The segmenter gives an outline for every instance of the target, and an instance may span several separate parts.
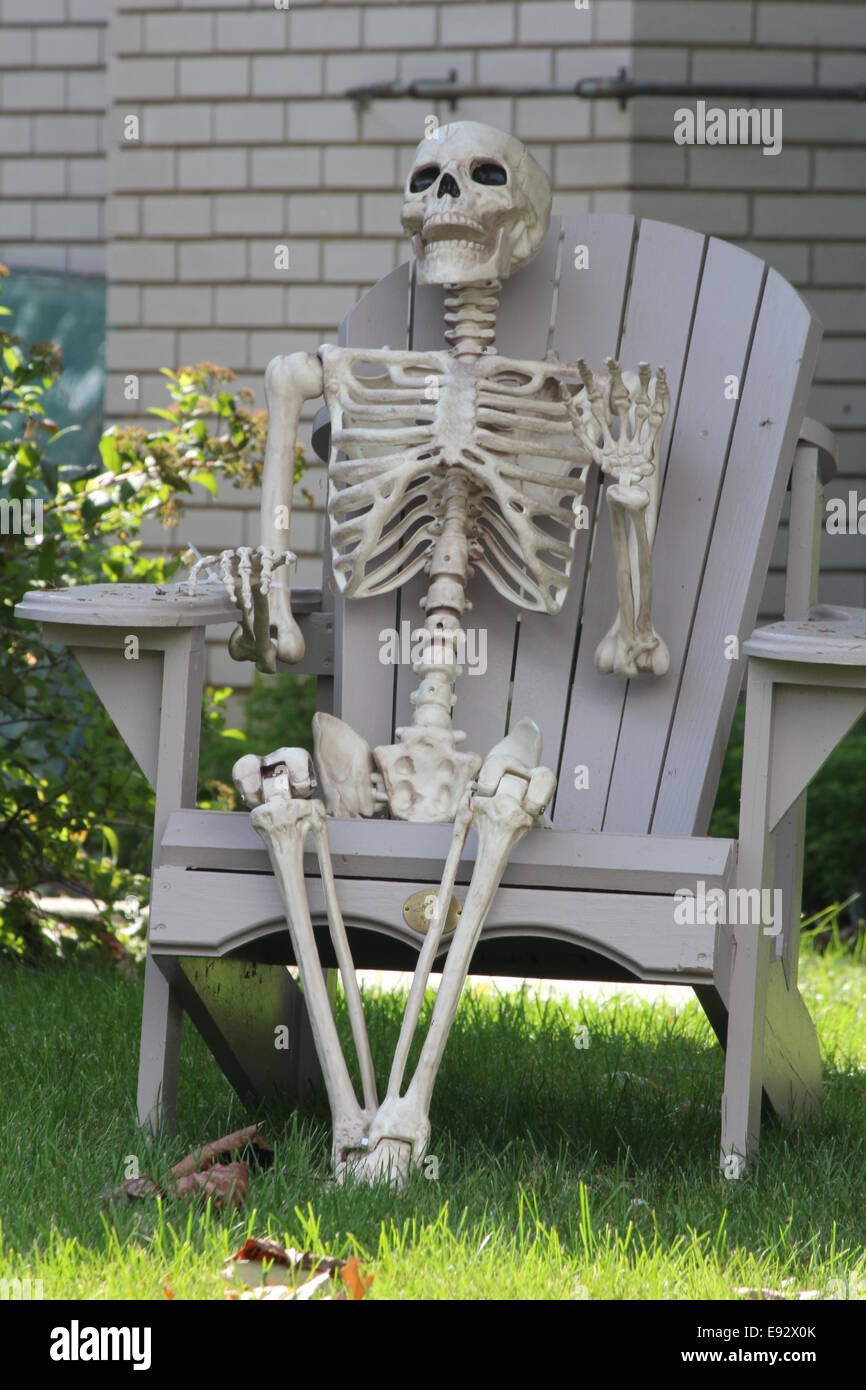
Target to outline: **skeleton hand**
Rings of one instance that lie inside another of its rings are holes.
[[[563,382],[561,389],[577,438],[603,472],[612,476],[620,487],[627,490],[621,499],[627,506],[626,495],[634,492],[632,506],[642,500],[645,507],[649,501],[649,493],[639,482],[654,473],[656,466],[655,452],[657,441],[666,419],[670,401],[664,368],[657,370],[652,399],[649,394],[651,371],[649,363],[639,363],[636,383],[630,389],[624,381],[619,362],[608,357],[609,391],[603,389],[582,358],[577,364],[585,389],[584,397],[573,396]],[[618,420],[619,428],[615,436],[612,430],[614,413]]]
[[[596,649],[595,662],[598,671],[630,677],[642,671],[662,676],[670,666],[668,649],[653,627],[651,615],[652,578],[651,553],[657,517],[660,482],[655,451],[668,413],[670,397],[663,368],[658,369],[651,399],[649,392],[651,367],[640,362],[636,382],[625,384],[619,362],[608,358],[609,390],[602,387],[582,359],[577,364],[585,389],[584,397],[573,397],[563,382],[560,388],[579,441],[595,462],[612,480],[606,491],[612,527],[619,605],[615,622]],[[614,415],[619,423],[614,435]]]
[[[224,550],[219,555],[205,556],[192,567],[187,585],[187,593],[194,594],[200,570],[219,561],[220,578],[231,599],[242,611],[241,622],[229,639],[229,651],[234,660],[255,660],[259,670],[271,673],[275,672],[277,659],[292,664],[304,655],[304,642],[291,611],[289,589],[271,583],[273,572],[288,563],[296,563],[297,558],[291,550],[279,553],[261,545],[254,550],[250,546]]]

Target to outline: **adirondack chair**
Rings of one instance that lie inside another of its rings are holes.
[[[558,617],[515,610],[482,581],[474,586],[473,626],[488,630],[487,673],[461,678],[460,719],[468,748],[484,753],[506,731],[510,715],[531,714],[543,732],[545,760],[559,772],[551,827],[532,830],[515,850],[472,962],[473,973],[692,985],[726,1053],[720,1156],[731,1176],[758,1147],[762,1093],[781,1116],[806,1116],[820,1104],[821,1067],[816,1034],[797,985],[805,786],[866,705],[866,612],[815,607],[822,486],[835,470],[833,436],[803,415],[820,339],[820,325],[799,296],[772,268],[728,243],[660,222],[615,215],[580,215],[554,222],[538,259],[504,285],[497,337],[500,352],[541,360],[551,345],[562,358],[665,364],[673,400],[662,451],[665,474],[653,562],[655,619],[672,652],[668,675],[625,681],[598,673],[592,656],[612,617],[616,594],[611,537],[594,476],[585,500],[598,523],[579,535],[568,599]],[[118,585],[29,594],[17,611],[44,624],[47,638],[70,645],[157,793],[138,1104],[141,1122],[174,1121],[182,1011],[190,1015],[238,1092],[292,1097],[316,1080],[317,1068],[302,999],[286,968],[293,955],[267,853],[245,814],[196,810],[195,800],[205,628],[236,616],[225,594]],[[410,669],[379,663],[379,634],[415,612],[420,582],[383,597],[343,604],[325,566],[324,587],[292,595],[308,650],[297,670],[318,676],[318,707],[344,716],[372,745],[389,743],[409,713]],[[411,969],[423,939],[403,914],[408,898],[439,883],[450,827],[374,820],[329,821],[340,900],[356,967]],[[426,348],[441,344],[441,291],[417,287],[406,263],[365,294],[341,326],[342,344]],[[754,924],[676,921],[680,889],[782,889],[785,918],[775,935]],[[706,837],[726,743],[748,658],[748,693],[739,841]],[[752,633],[789,482],[791,487],[785,621]],[[307,883],[324,969],[335,966],[315,859],[309,855]],[[140,660],[124,660],[124,637],[139,636]],[[466,884],[475,850],[472,836],[456,881]],[[318,420],[313,442],[326,457],[327,421]],[[574,247],[587,247],[589,270],[572,269]],[[273,1046],[279,1023],[291,1029],[288,1051]]]

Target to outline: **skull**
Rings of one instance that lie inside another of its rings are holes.
[[[552,192],[547,174],[517,139],[486,125],[473,122],[457,122],[441,127],[418,145],[406,183],[402,217],[403,229],[414,244],[419,284],[458,286],[505,278],[531,261],[540,249],[548,229]]]

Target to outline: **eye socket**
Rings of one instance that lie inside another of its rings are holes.
[[[489,186],[494,185],[502,186],[507,183],[507,171],[500,165],[493,162],[483,162],[474,169],[472,175],[473,181]]]
[[[435,165],[429,165],[417,170],[413,175],[410,182],[409,187],[410,192],[415,193],[424,191],[433,185],[439,174],[439,166]]]

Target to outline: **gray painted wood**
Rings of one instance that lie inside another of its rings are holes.
[[[783,621],[755,630],[743,646],[747,656],[777,661],[823,665],[834,667],[862,667],[866,662],[866,613],[865,609],[818,605],[810,611],[808,618],[798,621]],[[834,669],[831,679],[837,683],[843,680],[843,672]]]
[[[764,279],[764,262],[724,242],[713,239],[708,245],[662,496],[653,554],[653,620],[670,648],[671,664],[666,676],[631,679],[623,690],[624,706],[603,828],[641,833],[649,831],[681,677],[685,664],[701,582],[729,450],[738,401],[726,397],[725,380],[733,374],[742,383]]]
[[[787,535],[787,565],[784,620],[806,619],[811,607],[817,603],[823,511],[823,486],[821,481],[819,449],[801,442],[796,449],[792,473],[790,514]]]
[[[733,1155],[743,1162],[757,1152],[760,1131],[764,1035],[766,1024],[766,997],[771,950],[770,938],[760,925],[748,922],[719,927],[719,935],[729,942],[730,973],[727,1000],[728,1014],[725,1078],[722,1107],[721,1164],[724,1170]],[[753,664],[749,669],[744,746],[737,886],[748,890],[774,887],[774,842],[766,822],[772,747],[773,699],[772,682]],[[740,1177],[739,1167],[731,1175]]]
[[[192,958],[179,959],[171,979],[186,1009],[230,1083],[246,1103],[261,1097],[283,1103],[296,1103],[323,1080],[302,992],[286,968],[238,959]],[[277,1048],[275,1030],[279,1026],[287,1029],[285,1047]]]
[[[625,697],[625,683],[614,677],[601,675],[594,666],[595,648],[610,626],[616,613],[616,583],[612,541],[606,504],[602,501],[583,609],[582,628],[564,743],[560,789],[554,822],[583,830],[602,829]],[[640,227],[620,352],[621,361],[631,367],[643,359],[666,368],[671,396],[671,410],[659,448],[660,467],[664,466],[677,407],[683,369],[704,254],[705,238],[697,233],[644,219]],[[589,788],[574,790],[573,769],[580,764],[589,768]]]
[[[772,783],[768,803],[768,827],[772,830],[813,779],[833,751],[863,712],[866,699],[863,689],[841,689],[831,683],[826,685],[817,683],[809,685],[787,684],[778,686],[775,695],[774,724],[772,734]],[[765,668],[766,663],[754,661],[755,668]]]
[[[788,284],[772,270],[768,274],[738,413],[721,497],[698,602],[693,631],[651,829],[665,833],[702,833],[708,824],[734,708],[743,677],[743,662],[725,659],[725,639],[732,634],[744,640],[753,628],[818,350],[821,329],[806,305]]]
[[[777,960],[769,966],[765,1002],[765,1027],[762,1066],[762,1086],[775,1112],[780,1117],[797,1121],[816,1117],[820,1107],[822,1092],[822,1065],[816,1030],[799,990],[786,980],[783,963]]]
[[[553,347],[563,362],[572,363],[582,356],[591,361],[618,354],[635,231],[634,218],[624,215],[581,214],[567,219],[563,234]],[[560,613],[554,618],[542,613],[522,612],[513,682],[512,707],[514,720],[529,713],[542,730],[544,764],[558,769],[593,531],[592,526],[577,533],[569,590]],[[598,470],[591,469],[583,501],[589,515],[594,521],[598,498]],[[574,269],[574,255],[576,246],[586,246],[590,260],[586,269]]]
[[[202,696],[205,672],[204,642],[202,628],[178,629],[165,635],[160,723],[156,759],[155,806],[151,885],[158,865],[160,843],[171,812],[195,805],[197,782]],[[139,1122],[155,1130],[162,1124],[174,1129],[182,1019],[181,1000],[154,958],[152,933],[149,928],[145,974],[137,1100]]]
[[[523,937],[587,946],[632,972],[637,978],[661,982],[706,983],[712,976],[714,927],[678,926],[673,921],[673,897],[654,894],[628,895],[505,887],[499,890],[481,937],[482,941]],[[219,956],[249,945],[267,934],[280,933],[289,952],[282,902],[273,876],[229,874],[166,868],[160,873],[158,904],[162,928],[157,936],[160,958],[175,955]],[[348,928],[382,934],[417,951],[424,939],[405,925],[401,908],[407,896],[427,886],[419,881],[345,879],[340,882],[341,909]],[[325,925],[326,914],[320,880],[308,880],[308,894],[314,925]],[[446,937],[439,958],[448,950]]]
[[[823,516],[822,456],[826,460],[826,449],[804,439],[804,435],[817,429],[814,421],[804,421],[792,468],[784,616],[786,620],[807,619],[811,607],[817,600],[818,577]],[[787,989],[791,992],[797,984],[799,969],[800,917],[805,847],[806,794],[800,796],[779,823],[776,833],[775,885],[782,893],[784,924],[781,958]],[[835,468],[835,456],[829,461]]]
[[[538,828],[532,831],[515,847],[503,881],[517,885],[617,891],[676,892],[677,888],[703,877],[711,885],[728,883],[735,861],[733,842],[721,838],[597,835]],[[421,878],[438,883],[451,834],[449,826],[356,819],[329,819],[329,838],[336,877],[381,877],[399,880]],[[268,872],[269,862],[265,845],[251,827],[247,813],[182,810],[171,816],[162,841],[160,864],[195,869],[222,868],[228,871]],[[475,839],[472,835],[460,865],[457,881],[468,882],[475,856]],[[317,873],[315,855],[310,848],[305,869],[315,877]]]
[[[126,633],[117,629],[114,644],[104,647],[85,647],[74,645],[72,651],[138,765],[152,787],[156,786],[161,712],[162,708],[163,658],[162,652],[141,648],[136,660],[127,660],[124,656]]]

